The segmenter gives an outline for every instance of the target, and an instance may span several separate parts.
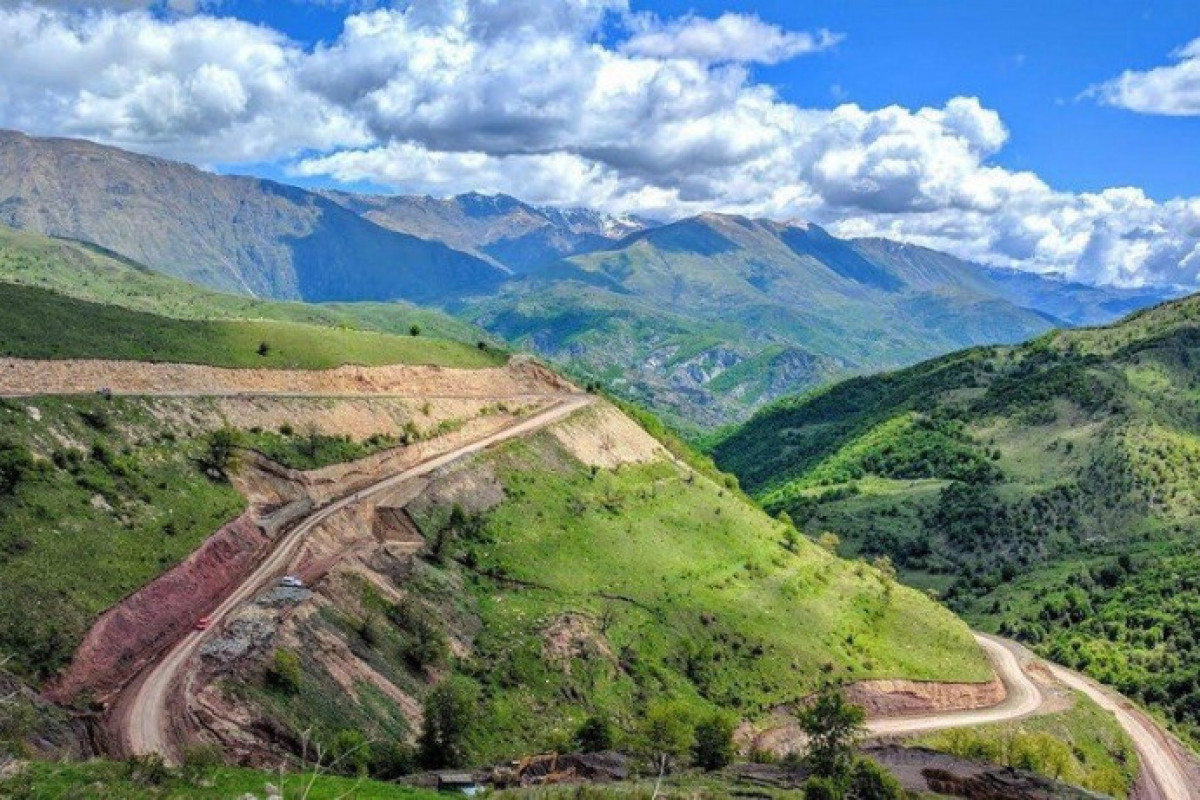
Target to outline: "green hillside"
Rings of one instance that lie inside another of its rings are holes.
[[[488,338],[479,329],[436,311],[401,302],[385,303],[330,303],[318,304],[262,300],[240,295],[221,293],[157,273],[120,256],[88,244],[52,238],[0,225],[0,282],[42,288],[71,297],[179,319],[206,320],[229,319],[269,320],[408,335],[413,324],[420,326],[424,336],[454,340],[473,345],[481,338]]]
[[[741,418],[770,400],[857,372],[895,367],[975,343],[1016,342],[1049,329],[1050,317],[1008,302],[979,267],[949,257],[898,247],[871,250],[868,245],[836,239],[816,226],[786,225],[734,216],[708,214],[632,235],[614,246],[535,268],[492,295],[465,301],[455,313],[523,347],[555,360],[646,405],[681,426],[715,427]]]
[[[770,512],[786,511],[811,535],[832,531],[841,537],[846,554],[889,555],[909,583],[940,590],[951,606],[976,625],[1022,638],[1060,662],[1080,669],[1167,714],[1193,740],[1200,736],[1200,647],[1193,633],[1200,614],[1200,542],[1200,295],[1143,311],[1112,327],[1049,334],[1021,347],[971,349],[887,375],[850,380],[819,392],[778,403],[717,440],[711,450],[721,467],[734,472]]]
[[[921,593],[904,587],[867,564],[843,561],[804,539],[790,543],[787,526],[770,519],[739,493],[667,461],[610,470],[587,469],[547,433],[507,444],[440,476],[447,486],[477,486],[498,479],[506,499],[495,507],[472,509],[473,494],[462,496],[465,511],[454,512],[449,494],[437,487],[408,508],[431,546],[405,575],[400,603],[387,599],[376,581],[331,577],[331,596],[354,599],[300,627],[302,675],[291,695],[265,689],[255,672],[228,688],[235,698],[294,733],[307,726],[329,733],[349,726],[375,737],[401,736],[405,722],[382,695],[370,702],[349,695],[318,660],[308,656],[317,642],[340,638],[378,673],[420,698],[428,696],[430,669],[450,669],[472,685],[480,698],[470,730],[468,762],[489,764],[532,752],[566,751],[583,720],[598,714],[613,721],[622,750],[644,748],[647,718],[667,707],[694,721],[721,709],[754,722],[812,692],[823,680],[886,677],[958,681],[985,681],[991,670],[964,623]],[[449,637],[461,642],[452,658],[445,651]]]
[[[206,364],[225,367],[326,369],[342,365],[429,364],[470,368],[495,365],[504,361],[501,354],[452,341],[267,320],[180,320],[69,298],[46,290],[0,283],[0,355],[34,359],[90,358]]]

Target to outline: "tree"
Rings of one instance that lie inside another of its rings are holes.
[[[854,762],[854,751],[856,743],[862,737],[865,714],[863,709],[848,702],[840,688],[833,684],[826,684],[818,692],[813,702],[800,712],[800,723],[809,740],[805,763],[814,775],[839,781],[845,781],[849,779]]]
[[[703,720],[696,726],[694,751],[695,763],[704,770],[709,771],[721,769],[731,763],[735,754],[733,736],[737,721],[731,715],[719,712]]]
[[[587,718],[575,733],[574,738],[575,745],[584,753],[595,753],[612,749],[616,739],[616,731],[609,717],[601,712]]]
[[[642,732],[643,750],[665,769],[666,765],[672,761],[683,757],[692,749],[694,741],[694,729],[688,709],[677,702],[663,701],[651,705],[643,722]]]
[[[425,705],[425,723],[420,742],[422,762],[431,769],[461,766],[466,758],[466,748],[472,722],[476,715],[479,698],[479,689],[473,681],[463,676],[453,676],[435,687],[430,694]]]
[[[230,471],[236,469],[238,462],[238,456],[237,449],[240,444],[240,435],[237,430],[229,426],[225,426],[209,434],[206,450],[201,459],[201,466],[213,477],[226,477]]]
[[[420,336],[421,332],[420,326],[414,323],[410,328],[409,332],[411,336],[415,337]]]

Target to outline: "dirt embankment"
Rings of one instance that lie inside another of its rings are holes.
[[[419,398],[436,397],[505,397],[570,392],[575,388],[552,372],[531,361],[517,358],[504,367],[481,369],[455,369],[430,366],[398,365],[379,367],[346,366],[328,370],[227,369],[200,365],[96,360],[29,360],[0,358],[0,394],[20,396],[33,395],[88,394],[103,388],[120,395],[217,395],[246,394],[319,395],[384,395]]]
[[[107,701],[168,646],[185,634],[252,570],[269,543],[267,535],[247,514],[221,528],[180,564],[100,615],[77,650],[70,666],[46,690],[45,695],[56,702],[70,703],[86,691],[94,700]]]
[[[892,717],[976,709],[997,705],[1005,699],[1006,691],[1003,682],[997,677],[987,683],[934,683],[903,680],[871,680],[858,682],[848,687],[846,693],[848,701],[864,707],[869,717]]]

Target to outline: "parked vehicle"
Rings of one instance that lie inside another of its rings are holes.
[[[212,622],[211,616],[205,615],[200,618],[196,623],[193,630],[200,631],[205,631],[211,626]]]
[[[302,580],[295,576],[288,575],[283,577],[279,582],[279,586],[290,588],[304,588],[304,584]]]

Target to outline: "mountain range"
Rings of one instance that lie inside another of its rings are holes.
[[[1073,284],[1053,278],[991,269],[924,248],[880,239],[841,240],[814,225],[711,214],[665,223],[589,210],[538,207],[507,196],[470,194],[444,199],[309,191],[266,180],[218,174],[79,140],[44,139],[0,131],[0,224],[93,244],[158,271],[205,286],[263,298],[314,301],[407,301],[441,309],[553,361],[585,381],[597,381],[650,406],[680,427],[710,428],[739,420],[778,397],[816,387],[832,379],[903,365],[973,344],[1017,342],[1056,326],[1100,323],[1173,294],[1167,289],[1132,291]]]

